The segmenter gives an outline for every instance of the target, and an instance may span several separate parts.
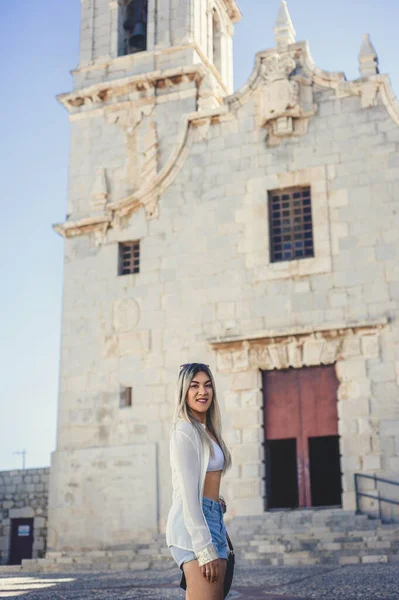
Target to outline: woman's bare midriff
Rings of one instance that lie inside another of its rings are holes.
[[[217,471],[213,471],[207,472],[205,478],[203,496],[212,500],[217,501],[219,500],[220,488],[221,479],[222,475],[222,471],[221,470]]]

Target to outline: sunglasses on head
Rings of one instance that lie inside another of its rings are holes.
[[[180,369],[194,365],[204,366],[209,368],[209,365],[202,363],[188,363],[180,365]]]

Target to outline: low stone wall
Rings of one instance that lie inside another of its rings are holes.
[[[34,531],[33,558],[44,557],[46,548],[48,498],[49,476],[50,468],[30,469],[6,471],[0,471],[0,565],[8,564],[11,539],[11,520],[18,518],[34,518]]]

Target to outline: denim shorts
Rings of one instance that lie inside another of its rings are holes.
[[[226,536],[226,529],[224,524],[222,506],[219,502],[204,497],[203,499],[202,506],[203,512],[211,534],[213,544],[217,554],[220,559],[228,559],[228,548]],[[176,546],[170,546],[170,550],[173,558],[180,568],[184,563],[196,560],[196,554],[192,551],[180,548]]]

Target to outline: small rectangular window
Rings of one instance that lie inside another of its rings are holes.
[[[140,272],[140,241],[135,241],[133,242],[127,242],[119,243],[119,258],[118,275],[136,274]]]
[[[311,187],[299,187],[280,190],[269,191],[269,215],[270,249],[271,262],[287,261],[314,257],[313,233],[311,203]]]
[[[132,405],[132,388],[130,387],[122,387],[120,393],[120,408],[124,408],[133,406]]]

